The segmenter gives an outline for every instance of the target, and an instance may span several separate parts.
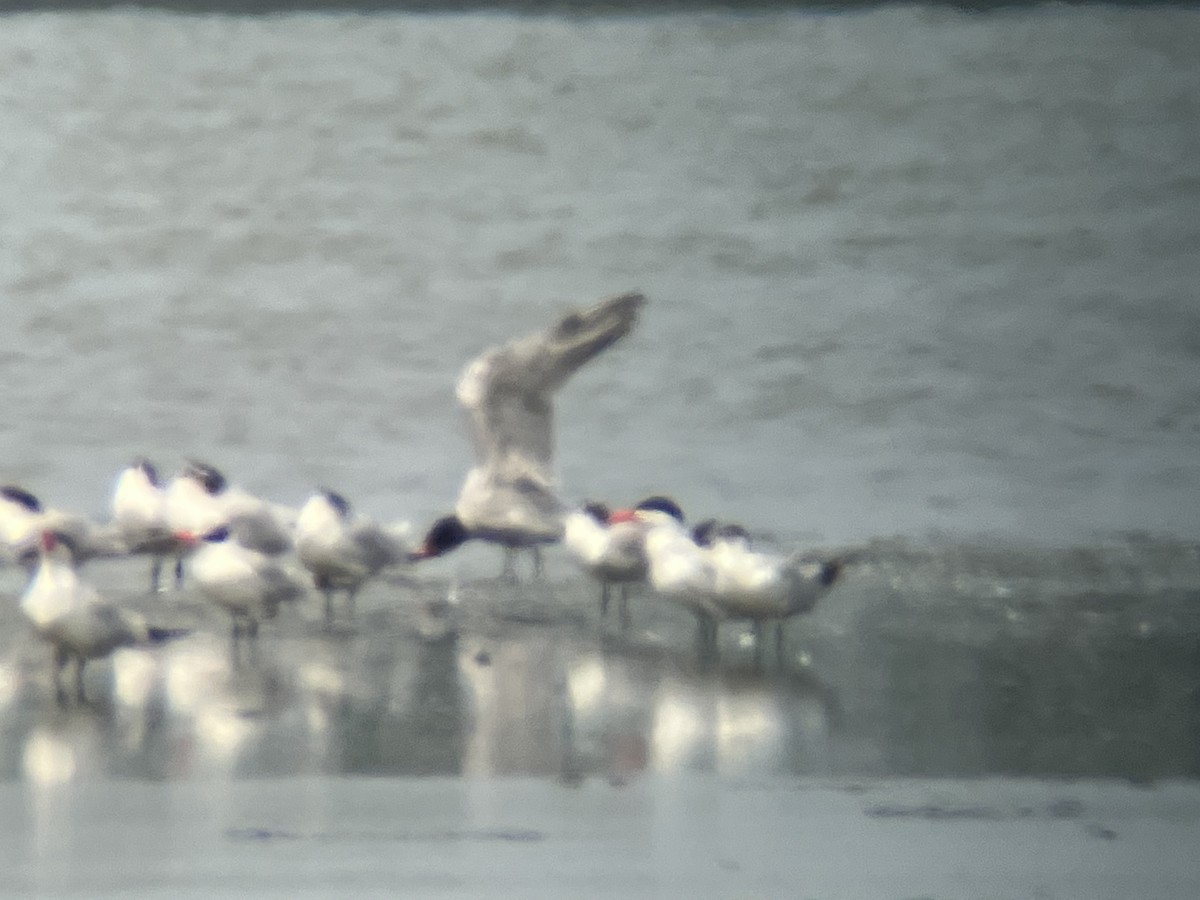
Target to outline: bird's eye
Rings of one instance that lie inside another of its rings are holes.
[[[584,326],[584,322],[581,316],[577,314],[571,314],[562,320],[559,329],[561,333],[568,336],[577,333],[582,330]]]

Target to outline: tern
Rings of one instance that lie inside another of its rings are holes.
[[[191,459],[166,487],[166,504],[167,520],[172,532],[201,536],[227,526],[242,546],[270,555],[280,555],[293,548],[292,532],[295,515],[293,511],[261,499],[240,488],[229,485],[224,474],[214,466]],[[183,579],[182,554],[176,560],[176,579],[178,585]]]
[[[83,679],[84,666],[89,660],[106,657],[119,647],[159,644],[190,632],[186,629],[172,629],[150,626],[140,615],[105,601],[93,586],[80,579],[76,569],[75,544],[68,534],[46,530],[40,537],[38,566],[21,600],[21,608],[40,636],[53,647],[54,655],[56,696],[61,704],[67,701],[62,677],[68,665],[74,663],[75,699],[80,702],[85,701]]]
[[[147,459],[141,457],[121,472],[115,483],[111,503],[113,521],[130,554],[151,555],[150,590],[154,594],[160,590],[161,570],[165,559],[170,556],[181,558],[187,547],[170,528],[167,507],[167,496],[156,467]],[[177,566],[177,580],[182,574],[182,569]]]
[[[299,561],[312,575],[315,587],[324,594],[326,623],[333,620],[333,596],[336,590],[345,591],[351,617],[356,595],[365,583],[386,568],[408,562],[412,551],[405,539],[407,525],[385,526],[353,513],[349,502],[340,493],[321,487],[302,507],[297,518],[295,541]]]
[[[845,560],[836,557],[823,558],[800,552],[784,556],[755,550],[745,529],[737,525],[716,525],[708,535],[702,537],[714,571],[713,596],[725,619],[751,621],[755,638],[755,664],[761,664],[763,632],[766,623],[774,622],[777,661],[783,661],[783,622],[789,618],[811,612],[819,601],[838,580],[845,566]]]
[[[0,486],[0,560],[19,564],[31,571],[38,565],[40,536],[46,531],[54,531],[68,536],[73,543],[75,564],[81,565],[91,559],[99,557],[116,557],[126,555],[127,548],[117,528],[111,524],[100,524],[78,514],[53,508],[45,508],[37,496],[16,485]]]
[[[840,558],[822,558],[800,553],[783,556],[753,550],[748,531],[739,525],[707,520],[688,533],[679,521],[670,519],[654,509],[635,513],[649,528],[645,541],[650,582],[657,592],[689,607],[698,616],[700,649],[708,657],[716,656],[718,625],[723,620],[750,620],[755,633],[755,664],[761,663],[762,640],[765,623],[776,623],[776,655],[782,660],[782,625],[785,619],[812,611],[818,601],[837,581],[847,560]]]
[[[230,527],[222,525],[202,536],[191,562],[192,573],[201,591],[209,600],[229,613],[231,620],[231,642],[234,656],[242,636],[254,644],[261,622],[275,617],[281,604],[300,599],[306,591],[302,581],[266,554],[244,546],[233,536]]]
[[[645,548],[646,525],[636,517],[636,510],[657,509],[682,523],[684,514],[671,498],[655,496],[642,501],[632,510],[610,511],[605,504],[590,502],[568,515],[564,521],[564,544],[581,567],[601,585],[600,604],[600,618],[605,620],[614,586],[617,590],[621,630],[626,631],[630,623],[628,604],[631,588],[646,582],[648,567]]]

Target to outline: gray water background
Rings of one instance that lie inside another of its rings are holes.
[[[850,14],[675,15],[579,19],[503,15],[304,15],[252,18],[125,12],[8,15],[0,32],[0,263],[3,474],[56,504],[101,515],[118,468],[143,452],[168,469],[190,454],[217,462],[239,483],[281,502],[300,503],[315,483],[335,486],[375,515],[424,523],[452,502],[471,457],[452,391],[458,372],[480,349],[546,323],[566,307],[634,287],[651,299],[637,332],[562,391],[559,426],[563,493],[626,502],[651,491],[672,491],[695,516],[724,515],[786,538],[816,543],[941,533],[1063,544],[1134,530],[1192,539],[1200,532],[1195,489],[1200,468],[1200,114],[1200,13],[1189,9],[1042,8],[978,16],[909,6]]]
[[[167,469],[198,455],[270,500],[297,505],[317,483],[340,489],[369,514],[423,524],[450,506],[471,459],[453,383],[474,354],[610,292],[639,287],[651,299],[637,330],[563,388],[558,411],[563,494],[626,503],[652,491],[674,493],[693,517],[734,517],[779,545],[867,549],[829,600],[790,631],[784,665],[755,670],[743,635],[727,631],[717,672],[696,667],[685,613],[644,600],[629,639],[598,636],[593,589],[557,555],[547,584],[498,589],[494,553],[467,551],[401,585],[378,584],[364,594],[355,627],[324,634],[313,605],[270,624],[258,666],[231,666],[218,617],[194,596],[146,598],[141,562],[100,563],[87,571],[111,595],[200,631],[160,654],[124,653],[90,677],[96,709],[54,710],[44,650],[30,641],[15,604],[21,573],[0,571],[5,603],[0,659],[0,776],[50,784],[95,777],[530,775],[568,780],[703,771],[726,777],[828,775],[1196,777],[1200,707],[1198,449],[1200,442],[1200,147],[1200,12],[1188,9],[1042,8],[974,15],[907,6],[836,15],[788,12],[575,18],[496,15],[183,16],[135,11],[16,15],[0,21],[0,478],[34,489],[47,503],[104,516],[113,477],[133,455],[148,454]],[[453,593],[465,620],[446,634],[426,609]]]

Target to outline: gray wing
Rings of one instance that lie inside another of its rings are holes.
[[[352,540],[369,572],[373,574],[388,566],[397,565],[408,560],[410,549],[407,544],[385,528],[373,522],[364,522],[355,526],[352,532]]]
[[[98,651],[98,655],[104,655],[117,647],[128,646],[146,640],[145,626],[136,615],[105,602],[94,602],[88,606],[87,611],[92,620],[91,627],[94,639],[94,648]]]
[[[277,556],[289,551],[293,544],[292,536],[284,526],[265,508],[258,510],[238,511],[229,516],[229,526],[236,539],[244,546],[271,556]]]
[[[43,530],[51,530],[65,534],[72,540],[75,562],[81,564],[93,558],[107,558],[123,556],[130,551],[118,525],[114,523],[98,524],[80,515],[52,509],[43,513],[39,528]]]
[[[552,394],[577,370],[631,330],[645,298],[637,292],[615,296],[584,310],[571,312],[549,328],[527,336],[502,347],[490,349],[468,366],[458,384],[457,397],[470,416],[471,430],[477,461],[497,476],[512,481],[551,482],[554,441]]]
[[[264,611],[268,618],[273,618],[281,603],[291,602],[303,598],[305,591],[305,585],[280,566],[271,563],[265,566],[260,573],[263,587],[262,596]]]

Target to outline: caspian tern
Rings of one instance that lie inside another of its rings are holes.
[[[69,663],[75,663],[75,694],[78,701],[84,701],[83,671],[87,660],[105,657],[120,647],[157,644],[188,633],[188,629],[169,629],[150,626],[140,615],[103,600],[95,588],[79,578],[75,565],[74,542],[69,535],[46,530],[40,537],[38,566],[21,600],[21,608],[41,637],[54,648],[56,694],[61,704],[67,698],[61,677]]]
[[[623,510],[613,513],[603,504],[589,503],[568,515],[564,521],[564,544],[584,570],[601,584],[600,615],[602,620],[606,617],[613,586],[618,588],[619,612],[622,632],[627,630],[630,621],[628,607],[630,588],[646,581],[648,567],[644,544],[647,528],[636,516],[636,509],[657,509],[682,523],[683,515],[677,504],[668,498],[652,497],[643,501],[633,510]]]
[[[627,597],[628,583],[640,581],[644,578],[646,569],[644,555],[641,551],[641,528],[632,522],[609,525],[610,510],[603,504],[590,502],[566,516],[564,520],[563,541],[565,547],[587,574],[600,583],[600,617],[602,621],[606,618],[613,586],[619,586],[619,600],[622,629],[627,626]]]
[[[717,627],[721,620],[750,620],[755,631],[755,663],[761,662],[761,642],[764,623],[775,621],[777,653],[782,647],[782,621],[811,610],[837,579],[845,562],[840,559],[820,559],[797,554],[785,557],[752,550],[749,534],[743,526],[706,521],[689,534],[678,524],[666,520],[659,513],[637,513],[649,526],[646,542],[650,581],[660,594],[687,603],[700,618],[700,642],[710,655],[716,653]]]
[[[62,510],[44,507],[37,497],[19,486],[7,485],[0,488],[0,560],[19,564],[31,570],[38,564],[41,535],[46,531],[54,531],[68,536],[73,542],[75,563],[80,565],[93,558],[122,556],[128,551],[115,525],[99,524],[83,516]]]
[[[300,599],[305,594],[305,585],[301,580],[265,554],[244,546],[233,537],[229,527],[223,525],[203,535],[191,561],[192,573],[203,595],[231,615],[231,635],[234,654],[243,635],[253,643],[261,622],[275,617],[281,604]]]
[[[788,618],[809,612],[838,579],[843,569],[843,560],[836,558],[822,559],[798,553],[782,556],[755,551],[744,528],[737,526],[719,526],[712,533],[707,551],[714,567],[715,577],[713,595],[725,618],[732,620],[750,620],[755,634],[755,663],[761,663],[764,623],[774,622],[777,659],[782,663],[783,623]]]
[[[193,460],[188,462],[166,487],[166,507],[168,523],[172,532],[203,535],[227,525],[242,546],[270,555],[280,555],[293,547],[291,532],[295,517],[294,511],[260,499],[240,488],[230,486],[222,472],[211,465]],[[176,581],[182,580],[182,558],[177,558]]]
[[[707,659],[715,653],[717,622],[722,613],[713,596],[715,573],[707,552],[697,545],[685,526],[682,513],[675,501],[665,497],[651,497],[632,510],[622,510],[612,515],[611,521],[636,521],[644,527],[643,548],[647,563],[647,579],[656,594],[677,603],[692,612],[697,617],[697,648],[702,658]]]
[[[388,567],[408,562],[411,550],[406,541],[406,526],[385,526],[364,517],[353,514],[349,502],[337,492],[322,488],[307,501],[300,511],[296,525],[296,550],[301,563],[312,574],[315,587],[325,595],[325,615],[327,623],[333,620],[332,598],[335,591],[344,590],[352,617],[355,596],[364,583]]]
[[[116,481],[111,502],[113,520],[130,554],[151,555],[150,592],[156,594],[160,589],[161,569],[166,558],[170,556],[181,558],[187,547],[171,529],[167,509],[167,496],[155,466],[147,459],[143,458],[136,461],[121,472]],[[177,564],[176,575],[178,581],[183,571]]]
[[[467,366],[457,385],[457,399],[469,414],[476,460],[461,489],[454,513],[433,523],[414,559],[426,559],[443,554],[474,538],[499,544],[506,549],[505,575],[514,575],[513,558],[516,550],[526,548],[533,550],[535,574],[541,568],[539,546],[561,540],[566,509],[558,494],[554,465],[553,395],[579,368],[631,331],[645,298],[639,293],[626,293],[564,316],[555,325],[505,345],[489,349]]]

